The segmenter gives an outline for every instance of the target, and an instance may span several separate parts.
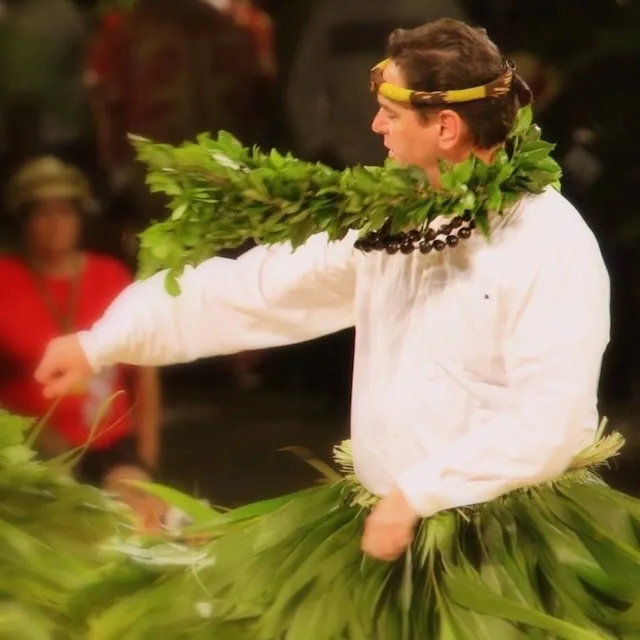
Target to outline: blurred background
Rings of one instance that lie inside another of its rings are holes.
[[[306,160],[321,160],[338,168],[354,163],[381,163],[385,151],[368,127],[376,106],[368,91],[368,70],[383,57],[385,37],[395,27],[412,27],[437,17],[452,16],[482,25],[507,56],[515,60],[536,95],[536,117],[564,169],[564,191],[597,234],[613,280],[613,339],[605,360],[601,389],[601,413],[629,440],[625,452],[606,475],[616,486],[640,495],[636,461],[640,455],[640,202],[640,118],[640,2],[631,0],[141,0],[0,0],[0,182],[4,192],[16,170],[32,159],[46,154],[78,167],[90,185],[92,196],[84,211],[82,246],[135,270],[136,233],[165,214],[162,201],[146,193],[143,174],[124,138],[128,131],[174,144],[205,131],[230,130],[245,143],[290,150]],[[294,445],[305,446],[328,461],[333,444],[347,435],[353,332],[346,332],[305,344],[161,369],[160,467],[162,480],[220,504],[233,505],[306,486],[316,480],[316,473],[282,448]],[[20,245],[21,226],[7,210],[0,215],[0,251],[10,252]],[[0,382],[13,374],[3,351],[2,318],[13,314],[9,297],[0,295]],[[0,288],[19,286],[0,274]],[[31,328],[22,321],[26,341]]]

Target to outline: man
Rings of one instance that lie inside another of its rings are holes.
[[[36,374],[48,397],[58,396],[105,366],[121,362],[140,365],[158,365],[306,340],[356,325],[356,340],[352,422],[352,439],[356,476],[365,489],[382,498],[367,520],[362,540],[363,551],[378,559],[393,560],[402,555],[412,541],[418,521],[445,510],[486,502],[519,488],[547,481],[563,473],[576,453],[593,440],[598,421],[596,391],[601,361],[609,335],[609,280],[596,241],[576,210],[551,186],[538,195],[524,194],[505,215],[491,218],[491,241],[471,232],[473,224],[453,240],[433,241],[436,250],[448,243],[446,251],[430,251],[427,230],[424,251],[402,252],[391,246],[367,253],[354,249],[354,235],[334,243],[319,234],[293,253],[288,246],[258,247],[234,261],[215,258],[187,271],[181,279],[182,294],[175,299],[164,293],[162,273],[128,288],[91,330],[57,339],[50,345]],[[472,153],[485,162],[504,144],[524,94],[522,84],[484,32],[453,20],[440,20],[411,31],[397,31],[389,38],[388,60],[373,78],[380,105],[372,127],[397,163],[421,167],[435,186],[440,182],[439,160],[459,163]],[[447,102],[450,93],[465,102]]]

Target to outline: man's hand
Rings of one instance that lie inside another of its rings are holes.
[[[395,488],[380,501],[366,521],[361,546],[365,553],[380,560],[391,561],[401,556],[413,541],[416,524],[420,519],[399,489]]]
[[[80,343],[77,335],[73,334],[54,339],[48,346],[42,359],[35,373],[36,380],[44,386],[43,395],[48,398],[54,398],[71,393],[90,379],[93,372]]]

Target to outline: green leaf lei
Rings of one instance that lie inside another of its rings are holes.
[[[274,150],[267,154],[256,148],[248,149],[227,132],[221,132],[216,140],[204,133],[195,142],[176,147],[137,137],[132,138],[140,160],[148,166],[147,182],[151,190],[169,196],[170,218],[153,224],[141,234],[140,277],[146,277],[162,269],[168,269],[167,290],[175,294],[179,291],[176,278],[186,265],[195,265],[225,249],[237,247],[249,238],[266,245],[289,241],[295,249],[316,233],[326,232],[331,240],[342,239],[349,230],[377,231],[389,220],[393,232],[411,228],[425,229],[436,216],[471,215],[478,229],[487,236],[489,232],[488,217],[490,212],[502,214],[526,192],[539,194],[548,184],[559,188],[560,166],[549,156],[555,145],[541,140],[541,130],[532,123],[531,107],[520,110],[506,145],[496,153],[491,164],[486,164],[474,155],[458,165],[442,165],[441,188],[430,187],[425,172],[416,167],[403,168],[389,159],[382,168],[357,166],[339,172],[322,164],[305,162]]]

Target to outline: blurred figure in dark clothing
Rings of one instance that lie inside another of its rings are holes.
[[[115,10],[105,15],[91,46],[85,77],[91,91],[93,108],[98,131],[101,162],[110,175],[112,187],[117,191],[128,191],[136,217],[127,224],[137,231],[152,219],[164,217],[164,200],[149,194],[144,182],[144,168],[135,163],[133,150],[126,137],[130,133],[176,145],[203,132],[229,131],[249,144],[260,126],[261,113],[255,106],[258,97],[256,87],[260,72],[252,36],[205,0],[138,0],[130,10]]]
[[[302,34],[288,86],[287,99],[292,131],[298,152],[309,160],[321,160],[338,167],[361,163],[371,165],[381,164],[386,156],[386,150],[371,132],[369,127],[377,108],[366,81],[370,69],[379,61],[384,48],[386,35],[395,28],[412,28],[438,18],[447,17],[465,20],[467,16],[457,0],[321,0]]]
[[[5,170],[5,180],[8,173],[29,158],[39,154],[50,153],[66,160],[86,166],[91,154],[87,144],[88,130],[88,113],[82,80],[83,57],[87,34],[82,14],[72,0],[11,0],[3,3],[0,19],[0,120],[2,124]]]

